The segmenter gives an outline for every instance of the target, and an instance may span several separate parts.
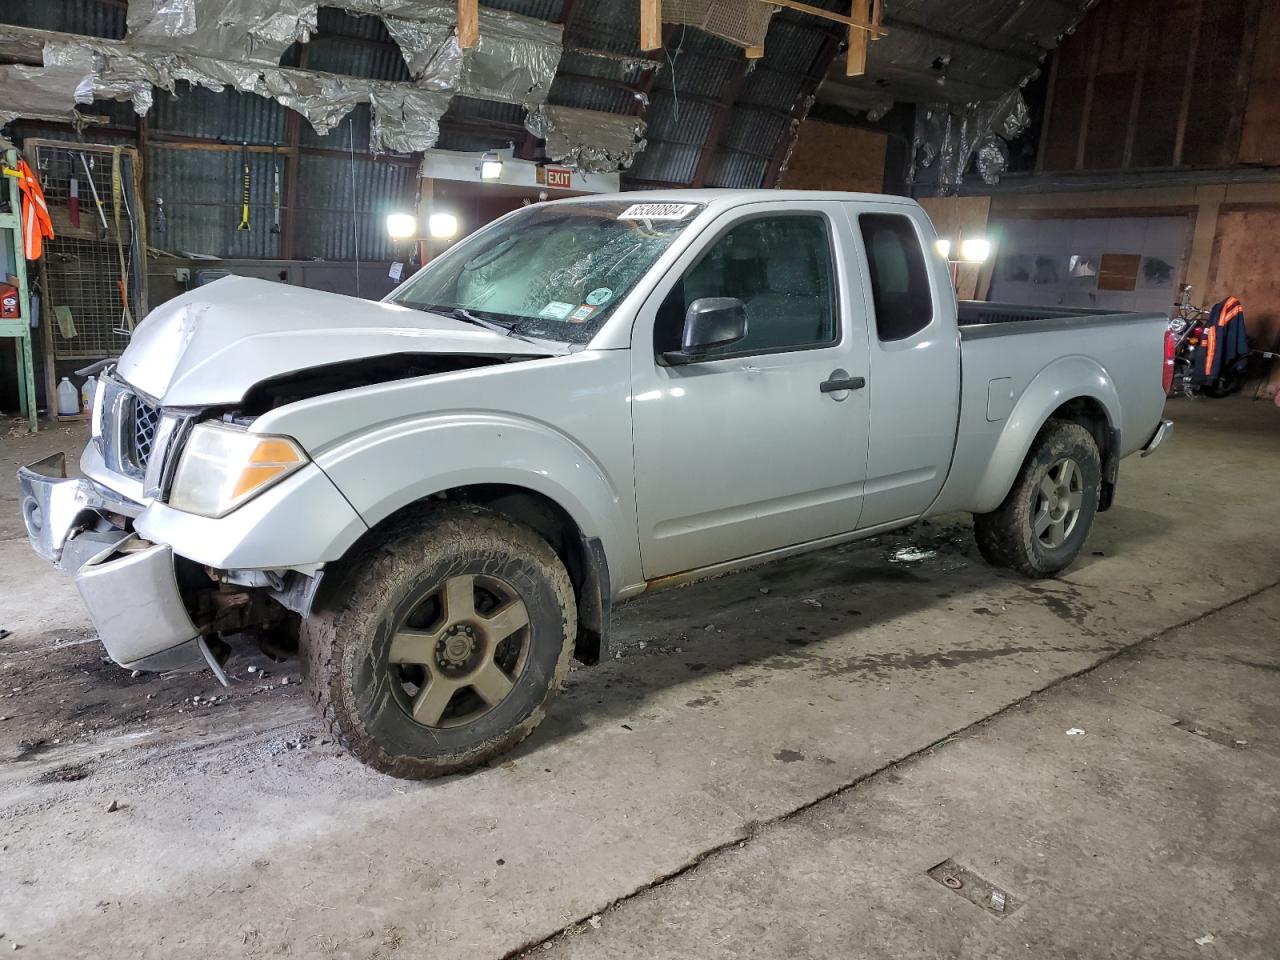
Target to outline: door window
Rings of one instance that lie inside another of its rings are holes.
[[[895,214],[862,214],[858,218],[866,252],[871,282],[877,331],[880,341],[901,340],[917,333],[929,325],[933,315],[933,303],[928,274],[917,234],[910,218]]]
[[[745,339],[713,351],[730,355],[789,351],[830,344],[836,340],[836,309],[834,272],[827,219],[818,215],[779,215],[754,219],[737,225],[717,240],[671,290],[658,310],[655,325],[655,351],[659,353],[680,348],[686,310],[695,300],[707,297],[735,297],[744,303],[747,315],[747,334]]]

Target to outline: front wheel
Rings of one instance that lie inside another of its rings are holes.
[[[1071,564],[1084,544],[1098,508],[1102,467],[1095,437],[1080,424],[1051,419],[1037,437],[1009,494],[994,512],[974,516],[975,536],[982,556],[992,565],[1014,569],[1031,578],[1050,577]]]
[[[385,540],[345,565],[347,575],[329,599],[304,621],[302,633],[304,678],[309,693],[338,741],[369,766],[396,777],[420,779],[467,770],[514,746],[535,729],[568,670],[576,629],[574,593],[565,567],[550,546],[533,531],[480,508],[443,505],[424,520],[389,533]]]

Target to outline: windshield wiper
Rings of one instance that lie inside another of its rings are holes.
[[[515,323],[507,324],[497,321],[485,319],[478,317],[462,307],[441,307],[433,306],[426,309],[451,317],[451,318],[529,342],[533,342],[531,338],[522,335],[515,332]]]

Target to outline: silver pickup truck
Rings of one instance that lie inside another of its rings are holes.
[[[611,606],[649,590],[905,526],[927,515],[970,511],[984,558],[1039,578],[1073,562],[1096,515],[1114,500],[1121,458],[1155,449],[1164,436],[1165,317],[958,303],[930,221],[915,202],[886,196],[778,191],[678,191],[583,198],[526,206],[464,239],[378,304],[254,279],[227,278],[162,305],[138,327],[128,350],[102,378],[79,479],[68,479],[60,456],[19,471],[23,509],[32,546],[75,578],[108,653],[124,667],[157,671],[206,665],[221,677],[231,644],[251,637],[272,653],[298,651],[308,692],[338,739],[365,763],[397,777],[427,777],[469,768],[516,744],[540,722],[573,657],[591,664],[607,654]]]

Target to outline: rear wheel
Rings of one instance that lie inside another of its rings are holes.
[[[391,532],[385,541],[347,565],[348,577],[302,626],[307,689],[336,738],[368,765],[393,776],[417,779],[457,772],[473,767],[514,746],[536,727],[567,672],[577,628],[574,595],[567,571],[550,546],[531,530],[479,508],[443,506],[425,521]]]
[[[1092,433],[1079,424],[1051,419],[1040,432],[1008,496],[994,512],[974,516],[976,541],[983,556],[992,565],[1011,568],[1033,578],[1049,577],[1070,565],[1082,548],[1098,508],[1101,479],[1100,455]]]

